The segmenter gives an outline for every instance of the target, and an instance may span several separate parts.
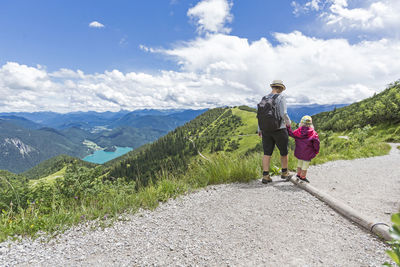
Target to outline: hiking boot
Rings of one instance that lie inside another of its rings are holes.
[[[281,175],[281,179],[285,179],[285,180],[289,181],[293,175],[288,172],[290,171],[285,171],[287,172],[283,172]]]
[[[272,182],[272,180],[270,176],[271,175],[264,175],[262,179],[262,183],[265,184]]]
[[[309,183],[311,182],[305,177],[303,178],[299,177],[298,179],[301,181]]]

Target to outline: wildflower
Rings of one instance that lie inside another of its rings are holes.
[[[33,228],[35,226],[32,224],[31,223],[30,228]]]
[[[80,218],[82,220],[86,219],[85,218],[85,215],[81,215]]]
[[[74,199],[77,200],[78,198],[78,196],[75,196]]]

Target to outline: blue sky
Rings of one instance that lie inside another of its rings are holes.
[[[172,1],[168,0],[132,1],[127,0],[105,1],[63,1],[43,0],[39,1],[17,0],[0,2],[0,56],[1,62],[14,61],[29,65],[45,65],[50,72],[62,68],[80,69],[86,72],[102,72],[116,68],[122,71],[143,70],[152,70],[162,68],[176,68],[177,65],[166,62],[165,58],[146,54],[138,46],[142,44],[153,47],[169,47],[177,42],[196,38],[196,28],[186,14],[187,10],[200,1],[180,0]],[[306,29],[310,20],[308,16],[295,17],[292,12],[291,1],[284,0],[276,1],[253,0],[249,1],[236,1],[232,8],[235,18],[231,24],[232,30],[231,34],[257,41],[262,36],[270,37],[273,32],[290,32],[297,29]],[[97,21],[103,24],[105,28],[91,28],[87,26],[93,21]]]
[[[28,111],[49,110],[63,112],[82,110],[110,110],[148,108],[197,108],[244,104],[254,105],[268,88],[268,82],[273,79],[283,79],[288,86],[287,96],[290,104],[319,104],[348,103],[359,100],[385,88],[387,84],[400,78],[400,42],[398,26],[400,22],[400,4],[398,0],[269,0],[193,0],[101,1],[5,0],[0,2],[0,92],[4,97],[0,101],[0,111]]]

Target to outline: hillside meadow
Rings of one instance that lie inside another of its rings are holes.
[[[140,209],[155,209],[161,202],[212,184],[239,182],[247,182],[260,177],[262,170],[261,163],[262,151],[261,140],[256,133],[257,123],[254,110],[236,107],[211,110],[176,130],[147,147],[139,153],[132,153],[132,158],[124,157],[110,166],[90,166],[68,159],[64,165],[57,161],[58,168],[52,170],[51,174],[42,169],[48,175],[29,182],[20,176],[9,173],[0,179],[1,189],[0,241],[12,236],[34,236],[40,231],[51,233],[57,233],[66,229],[72,225],[89,220],[98,220],[100,225],[122,213],[133,213]],[[333,160],[375,156],[387,154],[390,148],[385,142],[400,129],[398,125],[382,125],[340,132],[320,131],[321,152],[312,164],[319,164]],[[150,169],[141,173],[137,168],[134,172],[135,176],[116,176],[117,171],[128,171],[133,166],[151,157],[145,153],[156,152],[162,163],[154,167],[154,161],[150,161]],[[272,173],[279,174],[280,168],[279,153],[274,153],[271,168]],[[291,138],[289,168],[295,170],[296,161],[293,155],[294,142]],[[209,160],[203,159],[197,156],[197,150],[186,137],[195,139],[196,146]],[[183,164],[174,164],[183,159]],[[377,130],[383,126],[385,130]],[[180,150],[176,149],[179,143]]]

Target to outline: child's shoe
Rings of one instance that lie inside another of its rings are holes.
[[[299,180],[305,182],[310,183],[310,181],[305,177],[298,177]]]
[[[265,184],[272,182],[272,180],[269,174],[268,175],[264,175],[262,179],[262,183]]]

